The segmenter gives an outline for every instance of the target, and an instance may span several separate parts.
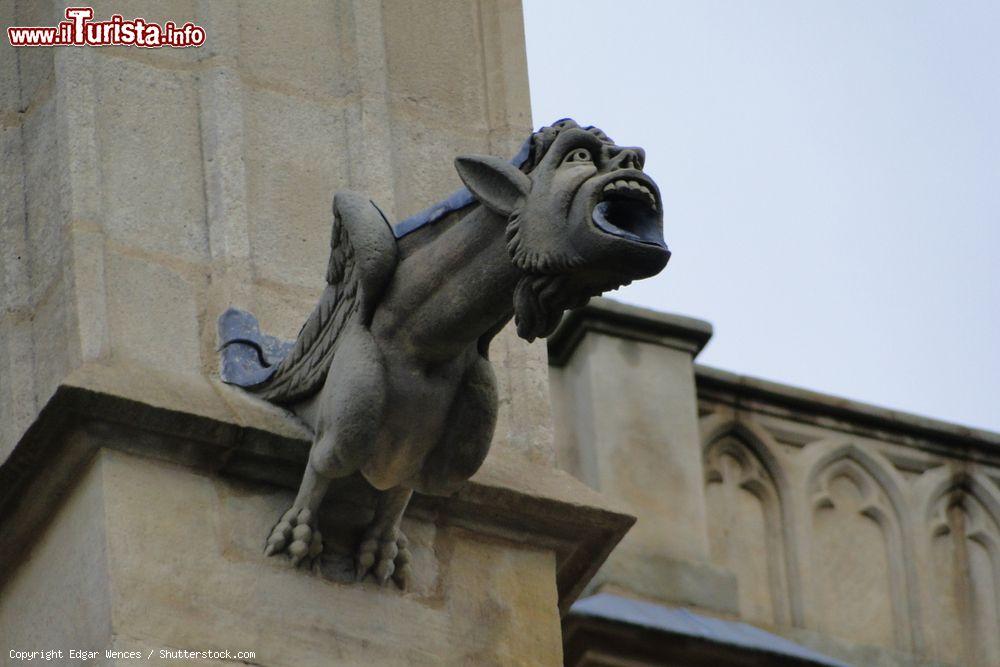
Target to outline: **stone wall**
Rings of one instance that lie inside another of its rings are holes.
[[[745,620],[856,665],[994,665],[1000,663],[1000,436],[691,365],[706,337],[703,323],[605,302],[589,307],[552,339],[552,378],[559,463],[599,490],[623,501],[640,520],[598,577],[599,586],[700,610],[711,615]],[[712,586],[700,567],[733,578],[734,587]],[[659,559],[681,564],[650,575],[642,566]],[[697,576],[702,593],[693,596],[687,578]]]

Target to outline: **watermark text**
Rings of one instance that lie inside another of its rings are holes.
[[[65,11],[66,20],[55,26],[15,26],[6,28],[10,45],[18,47],[71,46],[106,46],[121,45],[145,48],[160,48],[165,47],[180,48],[201,46],[205,42],[206,32],[203,28],[188,21],[181,26],[170,20],[161,25],[141,18],[124,19],[122,15],[115,14],[105,21],[94,21],[94,12],[92,7],[68,7]]]

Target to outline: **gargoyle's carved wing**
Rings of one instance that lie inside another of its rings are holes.
[[[246,389],[272,402],[284,404],[294,403],[309,397],[320,389],[337,348],[337,341],[348,322],[357,314],[365,325],[369,324],[382,294],[394,271],[398,260],[396,241],[388,221],[370,200],[356,193],[346,192],[335,195],[333,206],[334,219],[331,240],[331,251],[326,276],[327,285],[318,304],[302,327],[292,348],[267,380]]]

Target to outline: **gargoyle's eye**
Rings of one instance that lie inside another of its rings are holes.
[[[564,160],[564,163],[583,163],[592,162],[593,160],[591,153],[586,149],[582,148],[578,148],[569,153]]]

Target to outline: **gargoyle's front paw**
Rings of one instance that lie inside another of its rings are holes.
[[[307,556],[311,559],[315,559],[322,551],[322,540],[321,535],[317,528],[315,518],[310,510],[293,506],[281,518],[268,537],[265,548],[265,556],[270,556],[284,552],[288,554],[293,566],[298,566]]]
[[[385,585],[391,576],[400,589],[405,590],[408,585],[411,573],[411,556],[408,546],[408,540],[402,532],[396,529],[380,534],[370,528],[357,551],[356,568],[357,581],[360,581],[371,572],[380,585]]]

